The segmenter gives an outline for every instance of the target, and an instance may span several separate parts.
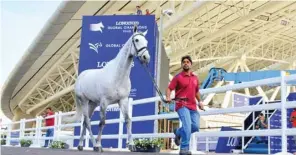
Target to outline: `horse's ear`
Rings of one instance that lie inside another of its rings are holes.
[[[143,31],[143,34],[145,37],[148,31],[147,29],[144,33]]]
[[[134,25],[133,33],[134,31],[134,33],[137,32],[137,25]]]

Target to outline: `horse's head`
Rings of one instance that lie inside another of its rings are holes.
[[[134,56],[137,56],[142,63],[144,63],[148,64],[150,60],[150,57],[149,52],[147,47],[148,43],[148,42],[145,37],[145,36],[147,33],[147,31],[143,32],[145,33],[139,32],[137,30],[137,26],[135,26],[133,31],[134,31],[132,38],[132,43],[134,47],[131,54]]]

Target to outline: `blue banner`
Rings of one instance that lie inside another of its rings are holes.
[[[282,145],[281,144],[281,139],[283,139],[279,136],[271,136],[270,139],[270,153],[273,154],[280,152],[281,152],[282,148],[281,150]],[[282,128],[281,123],[281,111],[279,110],[277,110],[272,116],[270,120],[270,128],[273,129],[280,129]],[[288,146],[287,148],[288,152],[292,153],[296,152],[296,145],[295,141],[296,141],[293,136],[289,136],[287,138],[287,142]],[[287,127],[290,128],[292,127],[292,123],[290,121],[290,117],[293,110],[294,109],[287,109],[287,114],[286,118],[287,122]],[[290,93],[288,97],[287,98],[288,101],[296,101],[296,93]]]
[[[236,149],[238,149],[240,147],[241,137],[219,137],[216,149],[216,151],[214,152],[219,153],[231,153],[231,150]],[[239,131],[239,129],[237,129],[229,127],[223,127],[222,126],[221,131]]]
[[[262,104],[262,100],[261,103],[257,103],[263,98],[261,96],[257,96],[255,97],[256,96],[252,97],[249,99],[249,105],[250,105]]]
[[[233,93],[233,107],[247,106],[249,105],[249,101],[250,97],[243,94]]]
[[[20,132],[11,132],[10,134],[11,138],[19,138],[20,134]],[[19,142],[21,141],[17,140],[10,140],[10,145],[15,146],[15,145],[19,145]],[[7,143],[8,145],[8,142]]]
[[[157,26],[155,20],[155,16],[145,16],[129,15],[115,16],[112,15],[108,16],[84,16],[83,19],[81,40],[79,66],[79,74],[83,71],[89,69],[96,69],[103,68],[111,59],[115,58],[118,53],[123,46],[132,35],[134,24],[138,25],[138,31],[144,32],[144,31],[148,30],[146,37],[148,43],[148,47],[150,58],[149,68],[154,78],[157,70],[156,59],[157,55],[156,48],[156,37]],[[132,88],[131,87],[130,97],[134,99],[141,99],[155,96],[155,92],[152,81],[147,73],[135,57],[134,62],[130,75]],[[132,122],[132,133],[154,133],[154,121]],[[133,117],[137,116],[154,115],[155,113],[155,102],[147,104],[133,106]],[[103,131],[103,135],[114,134],[118,134],[119,123],[107,124]],[[113,109],[107,108],[107,120],[119,118],[119,108],[113,108]],[[102,140],[102,147],[110,147],[117,148],[118,143],[117,139],[110,139],[106,140]],[[98,107],[90,121],[95,121],[100,120],[99,111]],[[94,135],[98,135],[98,125],[93,125],[92,130]],[[77,128],[74,133],[76,135],[80,135],[80,127]],[[74,140],[74,146],[77,146],[78,140]],[[124,135],[126,132],[126,127],[124,124]],[[123,143],[123,147],[125,147],[125,140]]]

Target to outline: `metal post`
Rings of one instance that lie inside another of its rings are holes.
[[[133,98],[129,98],[128,105],[128,114],[131,120],[130,130],[132,131],[132,126],[133,120],[132,122],[133,114],[132,116],[133,112]],[[127,142],[128,139],[128,135],[126,140]]]
[[[25,125],[24,126],[25,122],[25,119],[21,119],[20,122],[20,140],[23,139],[24,139],[25,135],[24,129]]]
[[[252,112],[252,117],[253,119],[252,119],[253,130],[255,130],[255,124],[254,124],[254,121],[255,121],[255,112],[254,111]],[[254,125],[253,124],[254,124]]]
[[[9,146],[10,145],[11,137],[12,123],[9,123],[8,126],[7,133],[6,142],[6,146]]]
[[[191,134],[190,143],[189,147],[191,148],[189,148],[192,152],[197,151],[197,138],[196,133],[192,133],[194,134]]]
[[[157,75],[156,77],[157,85],[161,84],[160,83],[161,64],[162,50],[162,41],[163,25],[163,17],[164,17],[161,9],[160,19],[160,23],[158,39],[157,62],[157,70],[156,75]],[[154,123],[154,133],[157,133],[158,131],[158,120],[155,120]],[[158,109],[159,105],[158,107],[158,101],[156,101],[155,104],[155,114],[158,114],[159,108]]]
[[[281,122],[282,120],[281,124],[282,124],[281,128],[282,134],[281,133],[282,139],[282,152],[285,153],[287,152],[287,138],[286,134],[287,126],[287,118],[286,120],[287,114],[287,109],[285,107],[286,102],[286,98],[287,94],[286,96],[287,87],[285,81],[285,71],[282,71],[281,74]]]
[[[42,116],[37,116],[36,120],[37,118],[36,123],[36,136],[35,134],[36,138],[35,136],[36,140],[36,145],[40,147],[41,143],[40,145],[40,138],[42,137],[41,132],[41,128],[40,130],[42,122],[41,117]]]
[[[242,150],[241,150],[243,153],[245,145],[244,144],[244,138],[246,137],[242,136]],[[242,127],[242,131],[246,130],[245,129],[244,121],[243,120]]]
[[[271,150],[269,149],[271,149],[270,144],[271,146],[270,140],[270,136],[268,136],[268,154],[271,154]],[[268,116],[268,130],[270,130],[270,118]]]
[[[157,84],[161,83],[160,82],[160,78],[161,64],[160,66],[161,59],[162,45],[161,47],[162,43],[162,39],[163,27],[163,14],[161,11],[160,20],[160,26],[159,30],[158,45],[158,52],[157,56],[158,54],[157,61],[157,65],[158,63],[157,70]]]
[[[60,140],[59,137],[61,135],[59,135],[61,131],[62,119],[62,111],[59,111],[58,114],[58,128],[57,126],[58,131],[57,132],[58,136],[58,140]]]
[[[35,126],[35,146],[39,146],[38,139],[38,128],[39,124],[38,126],[39,123],[38,118],[39,120],[39,116],[36,117]]]
[[[53,141],[60,139],[58,137],[57,131],[58,133],[58,112],[55,112],[54,117],[54,127],[53,128],[54,132],[52,133],[54,133],[53,137]]]
[[[206,139],[206,152],[209,152],[209,140],[207,136]]]

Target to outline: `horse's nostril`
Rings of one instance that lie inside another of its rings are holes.
[[[144,54],[143,59],[147,60],[146,59],[146,56]]]

